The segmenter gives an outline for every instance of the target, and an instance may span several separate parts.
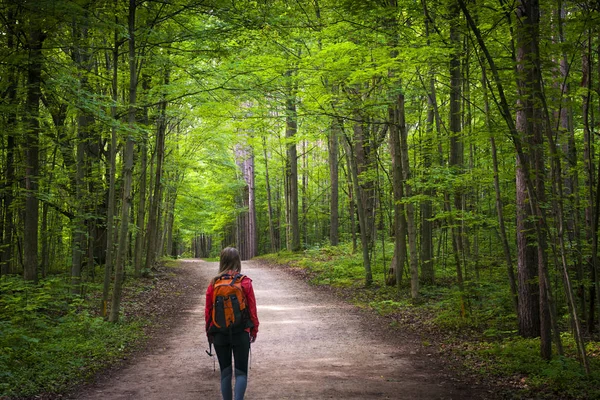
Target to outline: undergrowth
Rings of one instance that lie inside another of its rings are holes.
[[[97,314],[101,292],[101,284],[87,284],[84,297],[71,294],[67,276],[55,276],[41,280],[36,284],[24,282],[20,277],[2,276],[0,282],[0,398],[15,397],[19,398],[42,394],[59,394],[84,381],[100,370],[118,361],[131,351],[144,336],[143,330],[146,320],[122,318],[120,323],[109,323]],[[126,281],[126,290],[147,290],[148,281]]]
[[[407,274],[398,288],[385,286],[385,273],[391,259],[392,245],[387,246],[385,253],[380,247],[374,251],[372,264],[373,284],[365,288],[365,273],[360,252],[352,252],[350,245],[343,244],[335,247],[326,246],[295,253],[285,251],[259,257],[268,262],[304,269],[313,284],[333,286],[360,307],[367,307],[389,318],[391,325],[416,331],[428,337],[427,346],[434,337],[441,352],[459,361],[469,374],[477,375],[509,391],[509,398],[588,399],[600,399],[600,342],[588,340],[587,352],[591,373],[587,376],[579,361],[574,340],[570,333],[562,332],[563,356],[555,354],[550,362],[540,358],[540,339],[525,339],[518,336],[516,318],[504,268],[494,263],[471,270],[466,276],[462,290],[453,284],[455,271],[450,268],[437,270],[436,285],[421,287],[419,301],[410,299],[410,282]]]

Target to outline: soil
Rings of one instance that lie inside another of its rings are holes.
[[[301,275],[288,268],[279,268],[253,261],[243,262],[243,272],[252,278],[257,301],[260,326],[258,337],[251,350],[251,364],[246,400],[301,399],[493,399],[496,393],[485,385],[472,382],[430,349],[422,345],[422,339],[408,329],[390,328],[388,321],[344,301],[331,292],[309,285]],[[177,296],[165,296],[164,301],[171,302],[170,312],[161,327],[154,332],[146,348],[119,367],[99,376],[95,382],[81,389],[69,398],[90,400],[99,399],[220,399],[218,365],[216,358],[207,355],[208,344],[204,332],[204,293],[209,280],[217,271],[217,264],[196,260],[180,260],[175,285],[169,289]]]

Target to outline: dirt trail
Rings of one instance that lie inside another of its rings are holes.
[[[389,330],[376,330],[367,326],[364,313],[355,307],[332,298],[330,294],[309,286],[302,280],[287,272],[253,262],[243,262],[243,271],[253,279],[261,325],[257,341],[252,348],[248,388],[246,398],[250,400],[321,399],[484,399],[492,397],[485,391],[464,385],[437,366],[433,358],[421,353],[414,341],[389,336]],[[218,363],[213,372],[213,359],[206,355],[207,344],[203,329],[204,290],[209,280],[217,271],[217,264],[194,260],[181,260],[184,269],[189,269],[189,277],[198,289],[189,303],[193,306],[182,310],[175,325],[165,333],[148,352],[140,355],[128,365],[101,380],[78,395],[77,399],[179,399],[220,399]]]

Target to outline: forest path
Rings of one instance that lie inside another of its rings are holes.
[[[435,362],[435,358],[421,352],[420,346],[408,335],[390,335],[390,329],[374,327],[367,324],[374,317],[320,289],[312,287],[300,278],[284,270],[250,261],[243,263],[242,272],[252,278],[257,301],[260,326],[257,341],[252,346],[249,382],[245,398],[250,400],[319,399],[487,399],[491,397],[489,392],[462,384]],[[207,284],[218,268],[218,264],[195,260],[180,260],[187,279],[197,288],[191,301],[182,302],[191,306],[180,311],[180,315],[173,319],[177,323],[160,336],[146,352],[134,358],[132,362],[79,393],[77,399],[170,399],[185,400],[220,399],[218,362],[213,372],[213,359],[204,352],[208,347],[204,331],[204,295]]]

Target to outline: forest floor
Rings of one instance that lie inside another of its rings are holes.
[[[243,262],[243,272],[252,278],[257,300],[260,325],[257,341],[252,345],[248,387],[245,398],[259,400],[278,399],[498,399],[500,391],[460,373],[459,366],[422,344],[423,339],[409,329],[391,328],[387,320],[370,311],[353,306],[326,289],[309,285],[300,273],[291,268],[277,267],[256,261]],[[218,264],[196,260],[180,260],[175,268],[173,282],[157,300],[162,304],[147,302],[143,312],[162,310],[162,324],[152,332],[147,345],[117,368],[112,368],[88,385],[71,394],[71,399],[219,399],[219,370],[215,358],[207,355],[208,344],[204,332],[204,293],[210,278],[216,274]]]

